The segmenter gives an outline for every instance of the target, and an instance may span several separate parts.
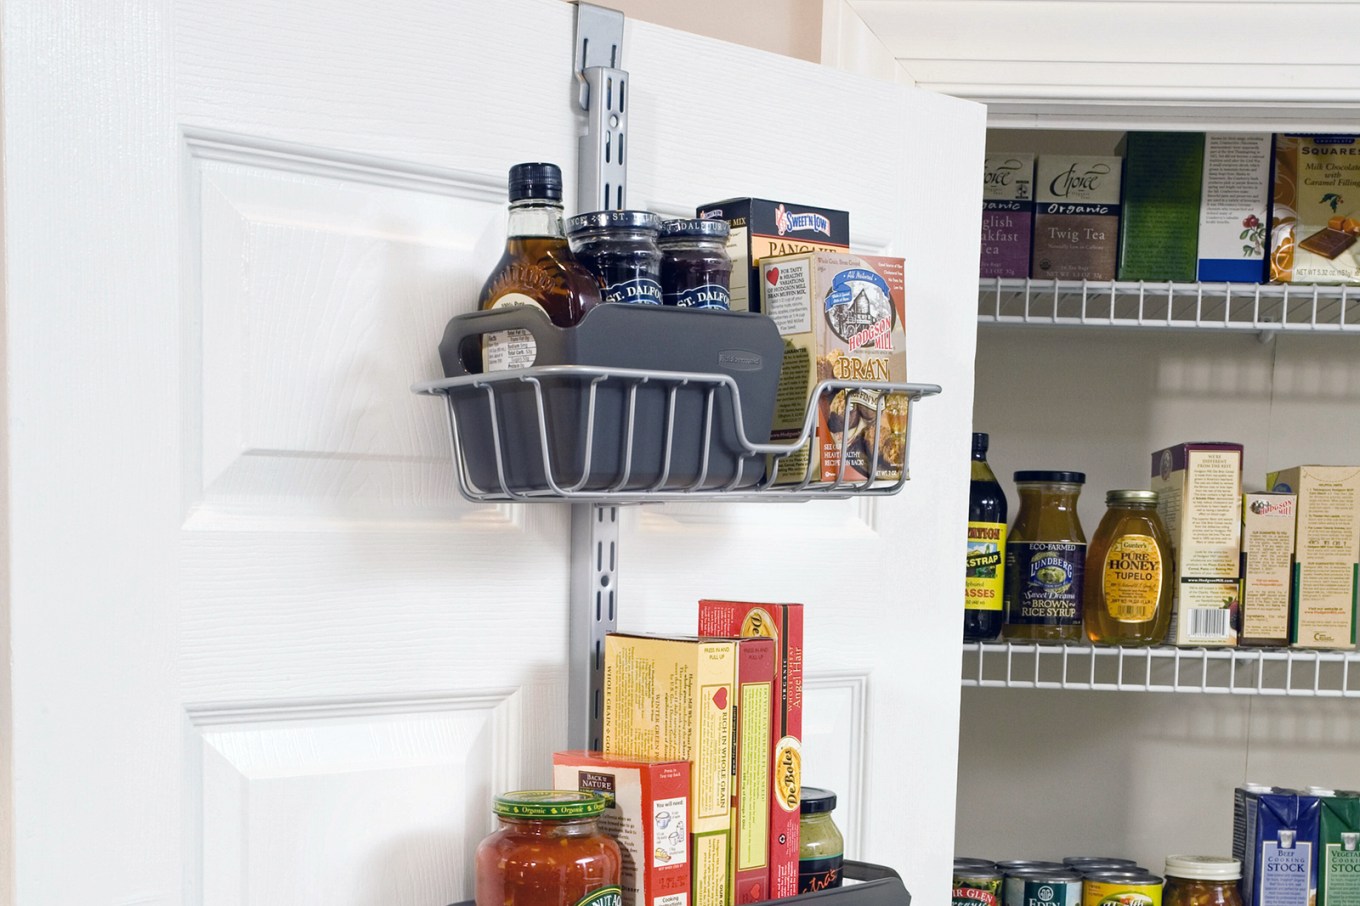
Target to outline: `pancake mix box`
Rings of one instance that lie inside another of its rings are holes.
[[[873,391],[872,384],[907,381],[904,324],[904,264],[903,259],[822,252],[765,258],[760,269],[765,312],[774,320],[784,341],[784,355],[771,438],[774,442],[794,440],[801,435],[813,390],[824,380],[847,380],[871,386],[820,394],[814,427],[808,446],[779,462],[774,483],[800,482],[810,472],[813,482],[862,481],[872,472],[877,480],[897,480],[905,463],[908,401],[905,395]]]
[[[563,751],[553,755],[553,785],[555,789],[595,792],[604,796],[609,804],[599,822],[602,829],[618,841],[623,857],[621,885],[624,906],[687,906],[690,896],[689,819],[690,764],[686,761],[664,761],[615,757],[587,751]]]
[[[1275,146],[1274,202],[1271,218],[1270,280],[1279,283],[1360,283],[1360,176],[1360,135],[1278,135]]]

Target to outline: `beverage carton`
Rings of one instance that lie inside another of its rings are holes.
[[[1031,276],[1036,279],[1087,280],[1114,280],[1116,272],[1121,194],[1121,158],[1105,156],[1040,155],[1037,162],[1034,229]]]
[[[1320,797],[1318,847],[1317,906],[1351,906],[1360,902],[1360,794],[1339,792],[1334,795]]]
[[[798,877],[803,689],[803,607],[800,603],[772,604],[711,600],[700,600],[698,626],[701,635],[773,638],[776,648],[776,703],[773,719],[774,758],[769,814],[771,895],[775,898],[796,895],[798,891]]]
[[[1242,445],[1234,443],[1183,443],[1151,454],[1151,489],[1158,492],[1158,512],[1171,537],[1176,566],[1174,616],[1168,638],[1174,645],[1220,647],[1236,645],[1240,570]]]
[[[733,198],[699,207],[696,213],[699,218],[725,220],[730,228],[727,249],[733,265],[730,292],[730,306],[733,311],[762,311],[758,267],[766,257],[819,250],[832,251],[849,251],[849,215],[846,211],[754,198]]]
[[[761,265],[764,310],[775,322],[786,344],[771,438],[775,441],[796,439],[802,431],[813,390],[822,380],[846,380],[869,385],[907,380],[904,328],[904,263],[902,259],[821,252],[765,258]],[[861,481],[872,471],[876,479],[896,481],[905,465],[908,404],[906,396],[856,388],[819,396],[813,433],[808,446],[778,462],[774,483],[802,482],[810,467],[812,482]]]
[[[1017,153],[988,154],[985,159],[980,277],[1023,278],[1029,276],[1034,204],[1034,155]]]
[[[1286,790],[1259,794],[1254,809],[1248,809],[1247,845],[1242,877],[1244,906],[1310,906],[1315,902],[1319,809],[1319,798]]]
[[[1290,637],[1291,646],[1306,648],[1353,648],[1356,643],[1356,610],[1357,572],[1360,568],[1360,466],[1301,466],[1269,473],[1267,483],[1274,490],[1298,495],[1298,512],[1294,550],[1293,615]]]
[[[1204,171],[1200,198],[1197,279],[1202,282],[1227,282],[1260,283],[1266,279],[1267,222],[1271,193],[1272,134],[1268,133],[1210,133],[1205,136]]]
[[[1249,493],[1243,495],[1242,515],[1240,625],[1239,646],[1287,645],[1289,640],[1290,613],[1291,565],[1294,547],[1297,496],[1289,494],[1267,494]]]
[[[553,755],[553,784],[556,789],[590,791],[603,794],[609,803],[599,826],[618,841],[623,859],[621,878],[623,906],[688,906],[690,892],[689,819],[690,762],[622,758],[582,751],[564,751]]]
[[[735,693],[737,644],[734,640],[616,634],[606,635],[603,704],[603,747],[608,756],[691,761],[690,811],[692,899],[695,906],[731,906],[730,859],[732,704]]]
[[[775,642],[772,638],[748,637],[739,640],[737,659],[737,693],[734,700],[736,742],[732,764],[732,848],[734,902],[738,906],[770,899],[770,826],[772,759],[774,752],[773,721],[777,703],[775,688],[778,660]]]

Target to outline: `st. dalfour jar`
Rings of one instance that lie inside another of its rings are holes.
[[[662,221],[658,215],[644,211],[600,211],[572,217],[568,223],[568,238],[575,257],[600,279],[602,286],[602,301],[658,305],[662,303],[661,270],[661,254],[657,242]]]
[[[662,225],[659,243],[662,252],[661,281],[664,304],[678,307],[725,310],[730,309],[730,286],[732,262],[726,250],[729,228],[725,221],[706,219],[667,220]]]

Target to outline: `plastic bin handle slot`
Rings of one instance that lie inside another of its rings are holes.
[[[530,305],[519,305],[493,310],[476,312],[451,319],[447,325],[439,349],[441,364],[446,378],[482,373],[482,358],[481,337],[489,333],[518,329],[529,331],[541,356],[546,347],[554,347],[561,343],[560,330],[553,325],[544,312]]]

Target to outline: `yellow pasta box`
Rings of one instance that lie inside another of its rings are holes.
[[[738,658],[736,640],[620,634],[607,635],[604,654],[603,749],[610,756],[690,761],[691,765],[690,812],[692,876],[693,906],[731,906],[731,839],[733,708]]]

